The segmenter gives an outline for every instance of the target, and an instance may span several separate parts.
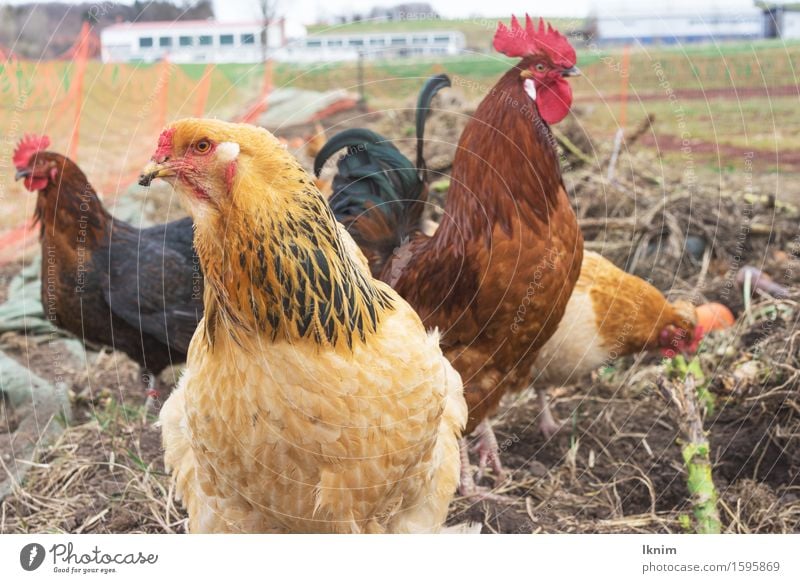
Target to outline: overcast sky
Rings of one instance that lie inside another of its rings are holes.
[[[645,12],[658,14],[697,13],[703,14],[724,12],[729,13],[744,9],[753,9],[754,0],[511,0],[426,0],[444,17],[497,16],[509,15],[513,13],[522,14],[527,10],[531,15],[552,16],[584,17],[593,10],[598,13],[620,15]],[[332,17],[342,13],[367,12],[374,6],[394,6],[403,0],[278,0],[280,13],[302,24],[314,23],[324,16]],[[213,0],[218,20],[250,20],[258,17],[257,0]],[[26,3],[31,0],[11,0],[12,4]],[[82,0],[65,0],[76,4]],[[791,0],[777,0],[778,3]]]
[[[450,17],[490,16],[495,17],[515,13],[522,14],[527,10],[531,15],[584,17],[591,11],[612,11],[616,13],[647,12],[674,14],[678,11],[695,12],[730,12],[738,8],[750,9],[754,6],[753,0],[613,0],[607,1],[587,0],[427,0],[441,16]],[[321,15],[332,16],[345,12],[367,12],[374,6],[394,6],[402,0],[279,0],[279,7],[287,16],[304,24],[313,23]],[[228,20],[241,18],[247,14],[254,16],[258,14],[255,0],[213,0],[218,18]]]

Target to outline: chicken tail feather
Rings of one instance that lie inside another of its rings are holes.
[[[448,76],[444,74],[439,74],[429,78],[420,93],[417,104],[416,123],[416,163],[420,177],[424,181],[424,173],[427,168],[423,155],[424,145],[424,129],[427,118],[430,113],[430,106],[434,96],[442,89],[451,86],[451,82]]]
[[[367,258],[373,275],[378,277],[385,262],[411,235],[420,229],[420,223],[427,197],[427,190],[423,177],[423,169],[412,163],[391,141],[368,129],[358,128],[343,131],[329,140],[318,153],[314,165],[314,172],[318,177],[326,162],[339,150],[346,149],[337,163],[337,173],[332,182],[332,193],[329,204],[337,220],[345,226]],[[424,166],[422,142],[425,122],[433,96],[442,88],[450,85],[450,80],[442,74],[428,79],[417,102],[417,160]]]

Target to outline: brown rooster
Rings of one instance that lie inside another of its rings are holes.
[[[107,212],[86,176],[72,160],[48,149],[49,137],[28,135],[20,142],[13,156],[17,179],[23,179],[27,190],[38,193],[34,219],[39,223],[42,248],[42,302],[46,315],[57,325],[85,341],[103,344],[125,353],[142,366],[142,378],[147,387],[148,405],[157,396],[155,376],[168,366],[184,361],[191,337],[202,315],[203,276],[192,245],[192,220],[187,218],[143,229],[138,229],[113,217]]]
[[[526,389],[537,353],[557,328],[579,274],[584,243],[561,177],[560,165],[548,124],[557,123],[568,113],[572,94],[565,77],[576,74],[576,53],[565,37],[540,20],[537,28],[528,17],[524,28],[513,17],[510,29],[500,23],[494,39],[495,49],[521,60],[506,73],[484,99],[460,137],[442,224],[432,237],[420,232],[420,218],[425,194],[419,171],[385,139],[358,129],[335,136],[317,157],[316,171],[333,152],[346,146],[349,153],[340,160],[331,205],[338,220],[349,229],[369,260],[373,272],[396,289],[420,313],[427,327],[441,329],[443,350],[462,377],[470,412],[467,431],[478,429],[477,449],[499,478],[503,475],[497,444],[488,421],[505,392]],[[469,468],[466,443],[462,441],[462,494],[479,495]]]

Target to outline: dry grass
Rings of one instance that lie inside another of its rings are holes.
[[[39,448],[22,483],[14,483],[11,495],[0,503],[0,533],[17,532],[95,532],[102,533],[125,532],[183,532],[184,515],[173,501],[169,477],[164,470],[160,431],[154,424],[154,418],[143,419],[143,394],[138,377],[138,366],[121,354],[102,352],[91,360],[87,369],[68,370],[69,394],[73,409],[73,420],[55,443]],[[4,350],[18,358],[26,352],[16,349],[5,337]],[[48,364],[33,358],[33,369],[41,375]],[[27,351],[37,350],[28,346]]]
[[[152,426],[141,427],[141,422],[117,413],[110,413],[111,417],[103,422],[93,421],[67,430],[56,443],[40,451],[36,465],[30,470],[24,484],[15,485],[12,495],[2,502],[0,532],[59,532],[78,533],[91,532],[170,533],[183,531],[184,515],[172,502],[169,477],[164,472],[156,444],[160,442],[160,431]]]

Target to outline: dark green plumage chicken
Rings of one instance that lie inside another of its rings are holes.
[[[417,102],[416,126],[416,165],[406,158],[391,141],[368,129],[359,128],[343,131],[328,141],[315,158],[314,171],[318,177],[326,161],[337,151],[346,148],[346,152],[337,163],[337,173],[332,183],[332,193],[329,203],[337,220],[346,227],[366,256],[374,276],[378,278],[387,259],[418,229],[427,198],[426,167],[424,157],[424,128],[433,97],[442,89],[451,85],[449,77],[443,74],[431,77],[424,85]]]

